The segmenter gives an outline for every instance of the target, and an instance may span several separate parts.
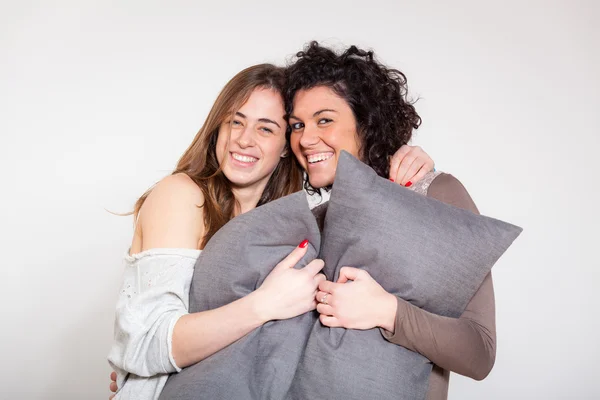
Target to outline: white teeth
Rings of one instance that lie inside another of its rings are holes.
[[[333,153],[319,153],[317,154],[307,155],[307,159],[309,163],[314,163],[329,159],[333,156]]]
[[[241,155],[236,153],[232,153],[232,157],[236,160],[248,163],[255,162],[259,159],[253,157]]]

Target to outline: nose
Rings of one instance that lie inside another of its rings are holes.
[[[300,133],[300,137],[299,141],[300,145],[304,148],[308,148],[312,147],[318,143],[320,139],[320,135],[317,128],[309,126],[305,126]]]
[[[244,126],[240,133],[239,134],[235,139],[236,143],[241,147],[239,148],[245,148],[253,146],[255,142],[254,133],[254,129],[250,126]]]

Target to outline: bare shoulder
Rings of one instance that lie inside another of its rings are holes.
[[[202,200],[203,198],[202,192],[199,186],[185,173],[179,173],[174,175],[170,175],[164,178],[156,184],[152,194],[164,196],[164,195],[183,194],[196,197],[196,200]]]
[[[202,192],[196,183],[186,174],[182,173],[166,177],[156,184],[146,199],[140,210],[138,225],[141,226],[142,250],[153,248],[197,248],[198,243],[204,233],[202,204],[204,200]]]
[[[432,182],[428,189],[427,196],[438,200],[456,207],[465,209],[475,213],[479,213],[477,207],[466,189],[462,183],[457,178],[450,174],[444,173],[440,173]]]

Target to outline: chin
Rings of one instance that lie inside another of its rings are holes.
[[[325,177],[309,177],[309,182],[312,187],[316,189],[319,189],[327,187],[332,185],[333,183],[333,179],[328,179]]]
[[[234,173],[224,173],[225,176],[229,181],[232,185],[239,187],[245,187],[251,184],[252,180],[251,178],[244,176],[240,176]]]

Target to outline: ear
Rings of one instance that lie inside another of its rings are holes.
[[[282,152],[280,156],[280,158],[284,158],[288,157],[289,153],[287,146]]]

